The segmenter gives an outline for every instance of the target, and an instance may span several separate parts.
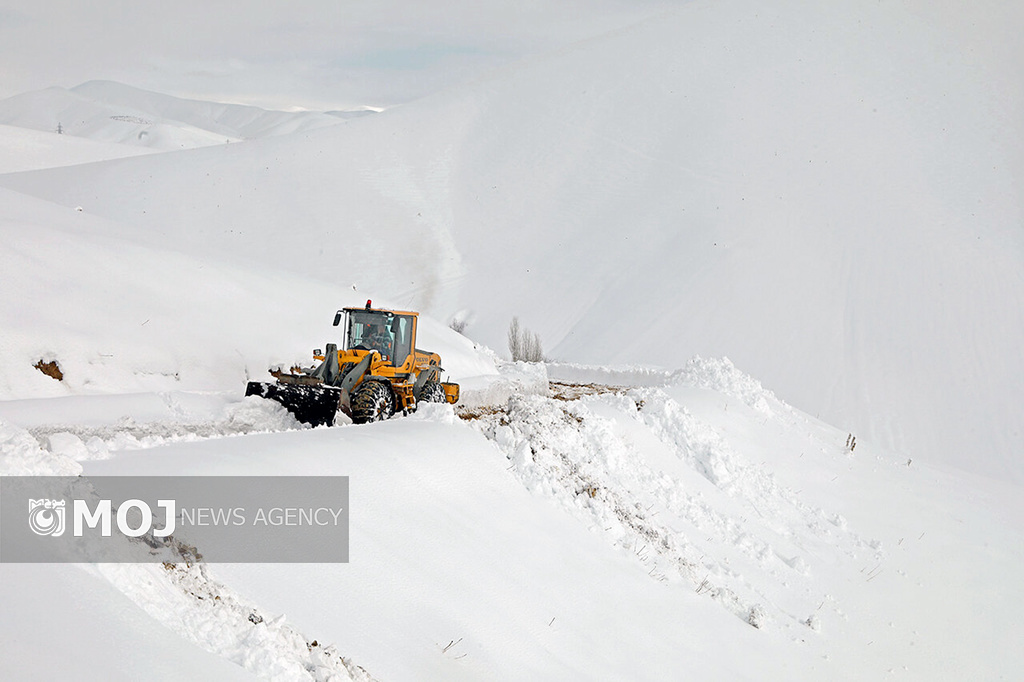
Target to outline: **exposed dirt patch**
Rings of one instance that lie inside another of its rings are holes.
[[[462,419],[468,421],[477,420],[486,417],[491,417],[499,415],[503,415],[507,422],[507,411],[505,406],[496,406],[490,405],[480,407],[470,408],[466,408],[462,406],[455,406],[455,414]]]
[[[612,393],[619,394],[624,393],[627,388],[594,383],[579,384],[575,383],[549,382],[553,398],[565,401],[573,401],[587,395],[595,395]]]
[[[556,382],[549,382],[550,397],[560,401],[571,402],[588,395],[596,395],[612,393],[619,394],[625,393],[628,388],[594,383],[585,383],[587,384]],[[491,405],[469,408],[461,406],[455,406],[455,414],[467,422],[500,415],[507,421],[507,405]]]
[[[33,366],[46,375],[59,381],[63,381],[63,373],[56,361],[49,361],[45,362],[41,359]]]

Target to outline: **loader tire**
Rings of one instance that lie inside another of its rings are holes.
[[[379,381],[363,381],[355,391],[351,399],[352,419],[355,424],[360,424],[387,419],[394,413],[395,407],[394,395],[390,387]]]
[[[442,403],[446,402],[446,396],[443,388],[438,381],[427,381],[423,386],[420,393],[420,398],[419,402],[425,402]]]

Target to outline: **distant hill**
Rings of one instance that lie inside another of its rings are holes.
[[[140,155],[158,151],[150,148],[99,141],[68,135],[0,124],[0,174],[72,165]]]
[[[199,147],[310,130],[339,124],[344,118],[362,115],[370,112],[295,112],[273,111],[251,106],[185,99],[148,91],[109,81],[91,81],[70,89],[55,87],[22,94],[0,101],[0,124],[65,134],[100,141],[167,150]]]

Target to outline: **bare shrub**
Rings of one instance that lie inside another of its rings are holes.
[[[525,328],[521,328],[518,317],[513,316],[508,332],[508,347],[513,361],[540,362],[544,361],[542,343],[539,335]]]

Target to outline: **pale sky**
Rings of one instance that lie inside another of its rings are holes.
[[[542,2],[499,0],[292,0],[285,2],[106,0],[90,3],[73,0],[0,0],[0,98],[53,86],[72,87],[88,80],[112,80],[173,95],[257,104],[265,107],[329,109],[387,105],[406,101],[511,62],[639,21],[685,0],[565,0]]]

